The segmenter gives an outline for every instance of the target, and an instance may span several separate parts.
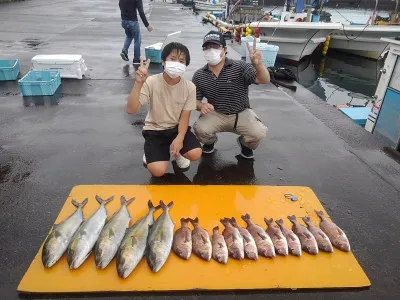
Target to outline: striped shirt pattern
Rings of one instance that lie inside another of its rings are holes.
[[[224,66],[217,78],[213,72],[209,70],[207,65],[195,72],[192,79],[193,82],[196,86],[196,98],[201,101],[205,97],[209,103],[213,105],[216,112],[229,115],[239,113],[250,107],[248,94],[249,86],[250,85],[256,82],[256,70],[252,65],[240,60],[236,61],[226,58]]]

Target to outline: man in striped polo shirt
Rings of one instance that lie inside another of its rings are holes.
[[[203,153],[212,153],[217,139],[217,132],[232,132],[238,134],[237,142],[241,149],[241,156],[249,159],[254,158],[253,152],[267,133],[267,128],[261,121],[250,107],[248,92],[250,84],[266,84],[270,82],[269,72],[263,64],[261,51],[256,48],[256,41],[251,49],[247,44],[252,64],[240,60],[236,61],[226,57],[227,46],[222,33],[215,31],[210,31],[204,38],[202,46],[207,65],[195,72],[192,80],[196,87],[197,108],[201,113],[200,117],[194,125],[194,130],[197,137],[203,145]],[[205,98],[207,103],[201,102]]]

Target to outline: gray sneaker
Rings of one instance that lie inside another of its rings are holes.
[[[127,53],[123,50],[120,54],[121,58],[125,61],[129,61],[129,58]]]

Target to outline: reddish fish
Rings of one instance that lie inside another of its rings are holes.
[[[193,252],[202,259],[206,261],[210,261],[212,253],[212,247],[209,235],[207,231],[199,226],[199,220],[196,216],[195,220],[191,219],[190,220],[194,228],[192,232],[192,242]]]
[[[239,260],[244,259],[244,248],[243,239],[238,229],[233,226],[230,222],[228,218],[224,218],[219,221],[224,225],[225,228],[222,233],[224,237],[228,250],[229,256],[230,256],[235,259]]]
[[[173,242],[172,248],[175,253],[181,258],[186,260],[190,258],[192,251],[192,234],[191,230],[188,225],[190,220],[190,219],[181,218],[180,220],[181,224],[181,228],[180,228],[175,232]]]
[[[301,244],[299,238],[294,234],[292,230],[289,229],[284,226],[284,221],[281,219],[277,220],[276,219],[276,223],[280,228],[287,241],[289,253],[290,253],[295,256],[301,256],[302,252],[301,248]]]
[[[276,256],[275,251],[275,249],[272,241],[268,234],[265,232],[263,228],[253,222],[249,214],[247,214],[240,217],[245,221],[247,225],[247,229],[254,239],[256,244],[259,255],[261,255],[268,258],[272,258]]]
[[[258,253],[256,244],[253,237],[252,236],[249,232],[249,231],[242,227],[238,225],[235,218],[234,217],[230,219],[231,224],[236,228],[238,229],[243,238],[245,256],[249,259],[256,260],[258,259]]]
[[[322,230],[328,237],[334,246],[340,250],[347,252],[350,252],[351,250],[349,241],[345,233],[335,224],[327,219],[322,211],[315,211],[318,216],[321,218],[320,227]]]
[[[220,263],[225,264],[227,264],[228,260],[228,249],[225,241],[223,235],[219,233],[219,227],[217,226],[213,228],[212,243],[212,255],[213,259]]]
[[[315,238],[312,234],[306,227],[302,225],[297,222],[296,216],[292,215],[287,217],[293,224],[292,229],[295,234],[299,237],[302,247],[302,249],[310,254],[314,255],[318,254],[318,246],[317,242]]]
[[[276,253],[280,255],[287,256],[288,254],[288,244],[286,239],[279,227],[273,226],[273,221],[272,217],[271,219],[264,218],[264,220],[268,227],[266,231],[271,238],[276,250]]]
[[[314,236],[317,242],[319,249],[325,252],[332,253],[333,251],[333,247],[327,235],[319,228],[313,225],[309,217],[303,217],[302,219],[307,226],[309,230]]]

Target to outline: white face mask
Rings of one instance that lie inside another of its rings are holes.
[[[186,67],[185,65],[179,62],[171,61],[166,61],[165,64],[165,72],[172,78],[176,78],[183,75],[185,73]]]
[[[222,59],[221,54],[221,49],[208,49],[203,51],[205,60],[206,60],[208,64],[212,66],[216,65],[220,63]]]

